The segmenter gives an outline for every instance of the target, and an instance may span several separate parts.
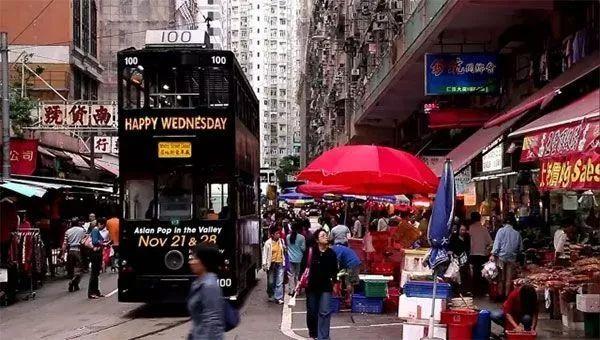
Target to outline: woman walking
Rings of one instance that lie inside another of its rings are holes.
[[[263,261],[262,267],[267,273],[267,292],[270,302],[276,302],[279,304],[284,304],[283,297],[284,292],[283,287],[285,265],[285,246],[283,241],[281,238],[281,232],[279,226],[272,226],[270,229],[270,233],[271,237],[264,244],[262,257]]]
[[[188,340],[218,340],[223,339],[224,327],[224,313],[223,309],[224,303],[221,290],[218,284],[218,278],[216,273],[218,269],[220,261],[220,255],[217,249],[199,245],[195,250],[189,262],[191,271],[197,276],[190,289],[187,303],[187,307],[192,319],[192,328],[188,336]]]
[[[314,234],[316,244],[312,252],[313,254],[309,264],[309,275],[308,284],[306,289],[307,295],[307,326],[309,330],[309,336],[314,339],[325,340],[329,340],[331,310],[330,312],[330,300],[334,284],[337,280],[338,265],[336,254],[329,246],[329,237],[327,233],[324,229],[319,229]]]
[[[301,234],[302,230],[302,226],[301,222],[297,221],[293,224],[293,228],[291,234],[287,236],[288,252],[289,259],[290,263],[290,268],[291,276],[289,282],[289,295],[293,295],[299,278],[301,265],[303,254],[306,248],[305,237]]]

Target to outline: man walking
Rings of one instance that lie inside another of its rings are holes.
[[[512,289],[512,281],[514,277],[517,257],[523,250],[522,239],[520,233],[514,229],[513,225],[516,225],[516,221],[514,213],[509,213],[504,221],[503,227],[498,230],[494,243],[490,260],[497,262],[501,270],[500,274],[499,291],[500,295],[504,297],[508,296]]]
[[[75,218],[71,221],[71,226],[65,233],[65,237],[63,245],[62,252],[67,252],[67,263],[66,263],[68,275],[70,279],[68,287],[68,292],[79,291],[79,284],[81,277],[81,242],[86,234],[84,228],[80,225],[79,220]]]
[[[473,274],[473,295],[478,296],[485,292],[486,282],[482,277],[482,270],[489,254],[489,247],[494,243],[486,226],[482,225],[481,216],[478,212],[471,212],[471,225],[469,226],[470,242],[470,262],[472,266]]]
[[[330,237],[334,244],[340,244],[348,247],[348,239],[350,236],[350,230],[346,225],[340,224],[339,225],[336,217],[331,217],[331,223],[332,227]]]

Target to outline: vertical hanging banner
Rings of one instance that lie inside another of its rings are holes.
[[[11,138],[10,143],[10,161],[11,169],[10,173],[16,175],[31,175],[35,172],[37,164],[37,154],[38,142],[37,140],[23,139]]]
[[[114,136],[94,136],[92,143],[93,143],[94,154],[107,154],[109,153],[118,154],[118,138],[120,137]]]

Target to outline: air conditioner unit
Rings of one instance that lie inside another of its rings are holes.
[[[367,33],[366,37],[366,41],[368,42],[372,42],[374,41],[374,37],[372,33]]]
[[[376,22],[381,22],[381,23],[390,21],[389,20],[388,17],[385,13],[378,13],[376,16]]]
[[[359,76],[360,74],[360,69],[356,68],[354,68],[353,70],[352,68],[351,75],[354,76]]]
[[[385,30],[386,26],[386,23],[384,22],[374,22],[373,25],[373,31],[378,31]]]
[[[403,2],[400,0],[389,0],[389,8],[391,12],[402,12],[403,10]]]

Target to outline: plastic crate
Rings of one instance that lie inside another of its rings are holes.
[[[409,281],[404,285],[403,290],[404,294],[408,297],[412,297],[433,298],[433,282],[425,281]],[[451,285],[447,283],[437,282],[436,294],[435,298],[444,299],[448,299],[451,295]]]
[[[360,294],[353,294],[352,299],[352,309],[351,307],[353,313],[360,313],[381,314],[383,311],[383,298],[370,298]]]
[[[372,298],[383,298],[387,297],[387,281],[364,281],[365,283],[364,295],[367,297]]]
[[[535,340],[537,337],[537,333],[534,331],[506,331],[506,340]]]
[[[340,310],[341,303],[341,299],[338,297],[331,296],[330,299],[330,312],[333,313],[338,313]]]

